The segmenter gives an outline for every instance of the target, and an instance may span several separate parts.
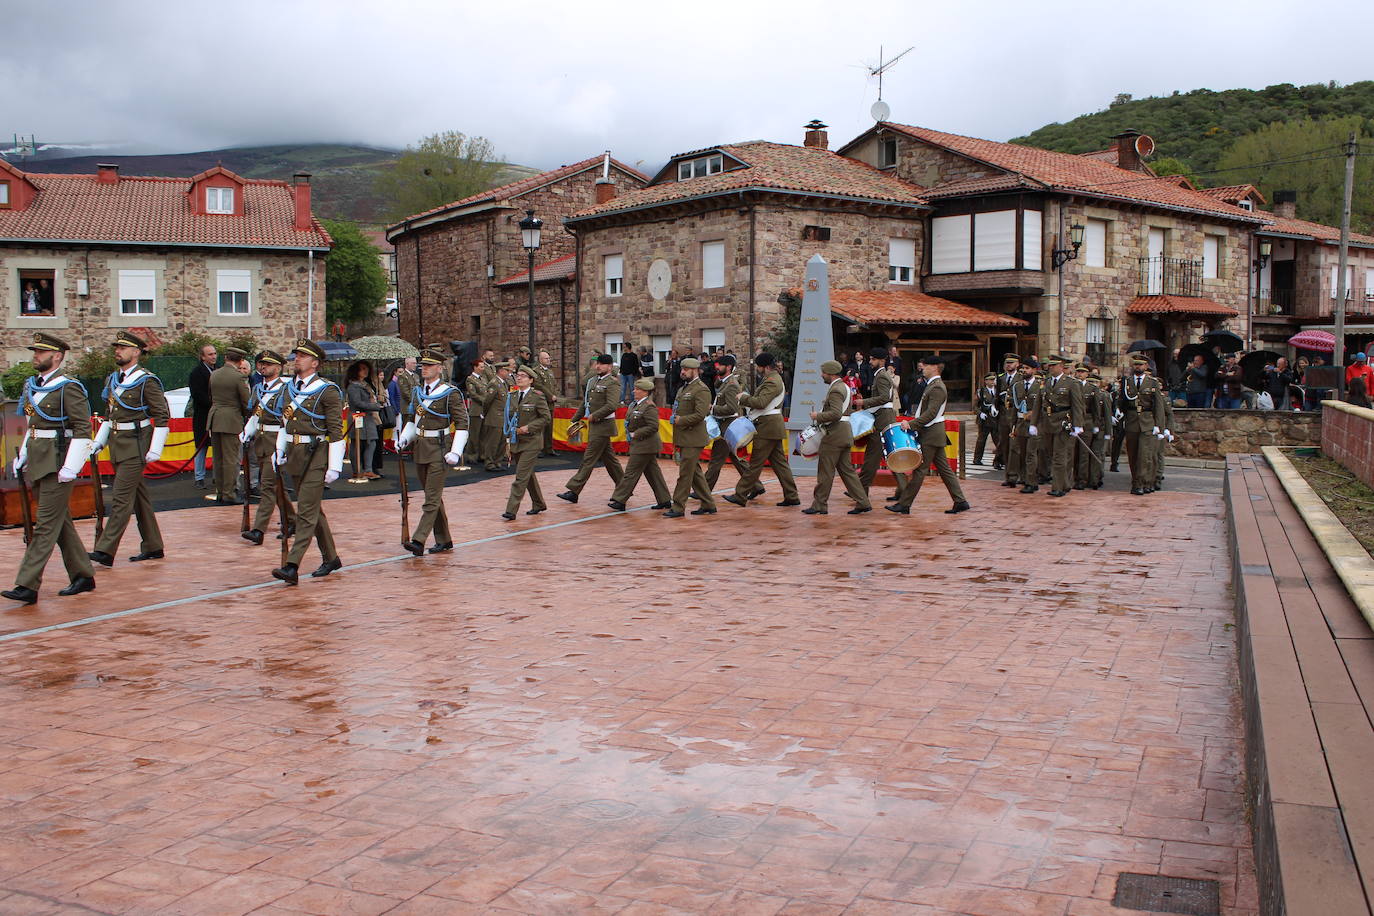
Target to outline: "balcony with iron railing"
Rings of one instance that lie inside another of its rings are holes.
[[[1297,317],[1328,317],[1333,315],[1336,299],[1336,291],[1328,289],[1308,289],[1302,290],[1261,288],[1257,293],[1256,314],[1260,316]],[[1348,315],[1374,315],[1374,288],[1352,288],[1346,292],[1346,311]]]
[[[1188,297],[1201,297],[1202,291],[1203,261],[1163,257],[1145,257],[1138,259],[1138,286],[1137,295],[1144,296],[1166,295]]]

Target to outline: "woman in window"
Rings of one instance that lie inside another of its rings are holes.
[[[380,468],[380,454],[379,417],[384,406],[378,399],[373,383],[372,365],[365,360],[357,360],[349,366],[346,373],[346,394],[350,412],[363,414],[359,437],[361,441],[358,463],[355,473],[370,480],[382,477],[375,468]]]

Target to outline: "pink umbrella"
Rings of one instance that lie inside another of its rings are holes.
[[[1325,331],[1317,330],[1307,330],[1299,333],[1290,338],[1287,342],[1297,348],[1323,352],[1335,352],[1335,338],[1333,334]]]

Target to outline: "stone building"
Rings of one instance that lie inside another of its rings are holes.
[[[0,344],[6,366],[29,359],[27,347],[35,331],[50,331],[80,348],[108,348],[113,328],[134,328],[163,341],[189,331],[221,336],[248,331],[266,345],[285,346],[301,336],[324,333],[324,257],[333,243],[311,212],[310,176],[300,172],[293,182],[245,179],[219,166],[188,179],[120,175],[117,166],[101,165],[95,175],[30,174],[0,159],[0,300],[5,303]]]
[[[621,191],[637,188],[645,184],[646,176],[605,154],[510,183],[407,218],[387,228],[386,236],[395,248],[400,337],[419,344],[474,340],[502,355],[513,355],[528,337],[527,296],[504,292],[501,284],[527,269],[528,263],[518,224],[531,209],[544,224],[536,268],[574,253],[574,239],[562,230],[561,220]],[[575,350],[557,338],[558,325],[536,318],[537,345],[548,348],[558,363],[558,352]],[[556,374],[561,378],[568,375],[559,364]]]

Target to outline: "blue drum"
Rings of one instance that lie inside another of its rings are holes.
[[[736,451],[750,444],[756,433],[755,424],[747,416],[741,416],[734,420],[725,431],[724,438],[731,451]]]
[[[713,415],[708,415],[705,420],[705,427],[711,442],[721,437],[721,432],[718,419]]]
[[[901,428],[900,424],[893,423],[881,433],[886,462],[889,469],[898,473],[909,473],[921,465],[922,457],[921,450],[915,435]]]
[[[852,429],[852,438],[856,441],[872,432],[875,426],[875,420],[874,413],[869,410],[859,410],[851,413],[848,418]]]

